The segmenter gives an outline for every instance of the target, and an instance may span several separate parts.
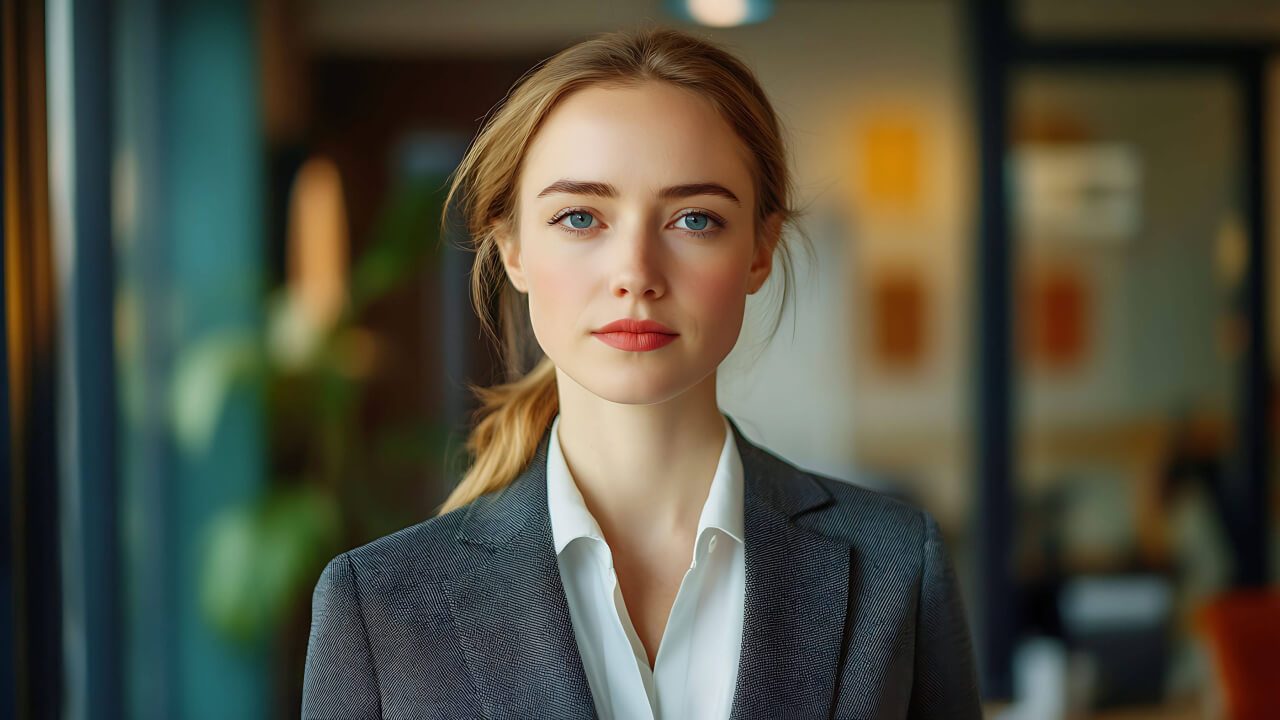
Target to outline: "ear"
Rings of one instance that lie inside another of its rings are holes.
[[[756,243],[751,265],[749,269],[748,293],[753,294],[761,288],[771,273],[774,253],[781,236],[782,214],[776,211],[764,223]]]
[[[495,233],[494,237],[499,251],[503,266],[512,285],[521,293],[527,293],[527,286],[520,248],[520,244],[510,231],[504,227],[500,227]]]

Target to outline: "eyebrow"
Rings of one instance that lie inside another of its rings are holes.
[[[578,181],[563,179],[552,183],[535,196],[539,198],[554,194],[571,194],[613,198],[618,196],[619,192],[612,184],[592,181]],[[658,194],[659,199],[678,199],[706,195],[723,197],[741,206],[739,198],[727,188],[717,183],[703,182],[705,183],[691,183],[672,186],[661,189]]]

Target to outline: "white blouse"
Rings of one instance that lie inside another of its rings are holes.
[[[699,521],[690,566],[680,585],[651,670],[644,648],[631,622],[613,568],[612,553],[594,517],[589,512],[565,462],[558,440],[558,414],[553,422],[547,456],[547,498],[558,564],[579,651],[601,720],[663,720],[728,718],[732,703],[741,643],[745,587],[743,515],[743,470],[732,429],[725,419],[725,441]]]

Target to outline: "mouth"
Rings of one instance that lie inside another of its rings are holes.
[[[665,346],[674,341],[679,335],[654,332],[631,332],[616,331],[612,332],[594,332],[593,336],[610,346],[620,350],[636,352],[643,352],[655,350]]]
[[[625,351],[642,352],[659,349],[674,341],[680,334],[663,324],[652,319],[636,319],[624,317],[607,324],[593,332],[594,336],[609,346]]]

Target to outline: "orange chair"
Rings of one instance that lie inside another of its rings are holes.
[[[1280,591],[1255,589],[1232,591],[1218,596],[1201,607],[1196,614],[1197,631],[1209,647],[1220,687],[1225,717],[1231,720],[1272,720],[1280,717]]]

